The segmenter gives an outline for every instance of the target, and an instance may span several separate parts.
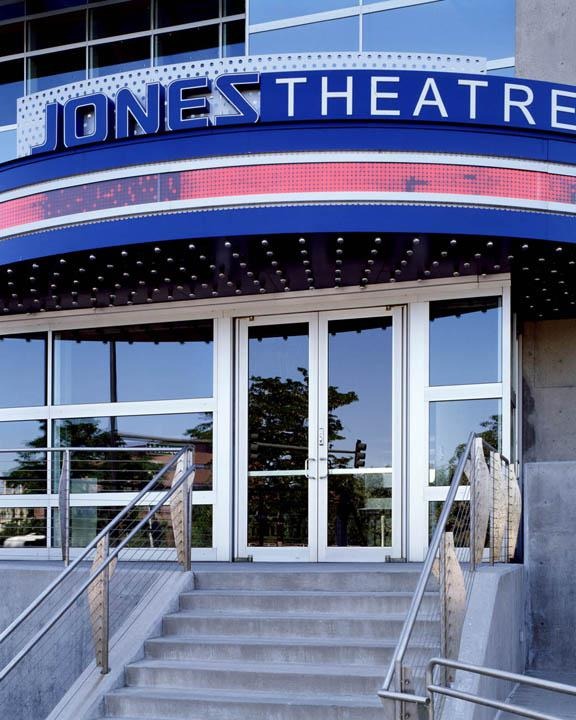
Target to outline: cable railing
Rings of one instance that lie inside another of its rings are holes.
[[[143,603],[154,597],[180,565],[186,571],[191,570],[192,520],[192,495],[196,470],[203,469],[195,461],[194,448],[186,447],[172,455],[164,465],[69,564],[64,570],[0,635],[0,718],[11,720],[47,716],[76,679],[93,662],[105,675],[110,669],[110,649],[121,629],[133,621]],[[60,486],[69,485],[61,494],[65,500],[69,489],[70,460],[65,453],[60,475]],[[154,562],[150,561],[150,548],[155,549]],[[24,680],[33,677],[33,683]]]
[[[379,695],[394,720],[418,716],[418,707],[426,704],[426,671],[430,658],[436,656],[446,659],[458,659],[462,631],[473,584],[483,563],[506,563],[514,557],[520,521],[521,499],[514,466],[479,435],[472,433],[457,460],[452,464],[453,476],[432,536],[412,602]],[[449,685],[454,678],[451,667],[437,665],[443,684]]]
[[[33,447],[0,449],[0,549],[21,550],[27,553],[32,549],[38,557],[39,548],[50,549],[49,554],[54,558],[54,550],[61,549],[65,562],[69,561],[71,548],[83,548],[152,479],[178,450],[179,446],[166,446],[147,438],[147,446],[77,447]],[[209,442],[192,439],[185,444],[195,448],[196,457],[202,465],[196,473],[195,481],[197,490],[212,490],[211,453]]]

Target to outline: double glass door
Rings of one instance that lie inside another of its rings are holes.
[[[368,311],[324,312],[239,320],[238,345],[238,449],[237,556],[270,561],[384,561],[387,556],[400,557],[400,515],[401,503],[400,452],[402,417],[401,309]]]

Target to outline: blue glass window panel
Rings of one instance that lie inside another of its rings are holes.
[[[31,447],[31,452],[0,452],[0,495],[9,494],[45,494],[47,489],[47,453],[36,452],[34,448],[47,447],[47,420],[34,420],[32,421],[8,421],[0,422],[0,448],[6,449],[25,448]]]
[[[0,103],[0,125],[15,124],[17,117],[17,107],[16,102],[18,98],[24,95],[24,60],[17,60],[3,63],[0,64],[0,92],[2,99],[2,103]]]
[[[54,341],[54,403],[59,404],[79,404],[104,402],[169,400],[213,396],[213,330],[211,321],[193,323],[139,326],[58,332]]]
[[[99,77],[138,69],[150,66],[150,44],[148,38],[138,38],[133,40],[118,41],[92,47],[91,77]]]
[[[429,465],[430,471],[429,482],[433,485],[444,486],[449,485],[455,471],[458,459],[466,443],[471,432],[480,433],[487,442],[497,450],[501,449],[502,426],[501,403],[500,399],[484,399],[480,400],[466,400],[434,402],[430,403],[429,426]]]
[[[90,340],[78,339],[61,338],[58,334],[54,342],[54,404],[77,404],[111,402],[111,378],[110,365],[111,347],[109,343],[102,340]]]
[[[219,57],[219,28],[217,24],[175,32],[171,32],[158,35],[156,42],[156,64],[160,65],[175,64],[183,62],[189,62]]]
[[[402,51],[448,53],[484,56],[490,59],[513,56],[515,45],[515,0],[442,0],[437,2],[412,6],[364,15],[363,42],[365,51]]]
[[[0,53],[2,56],[6,56],[24,52],[24,23],[22,22],[0,25]]]
[[[64,85],[86,79],[85,52],[83,48],[42,55],[29,59],[29,85],[28,89],[30,93],[38,92],[50,88]]]
[[[289,3],[284,0],[250,0],[249,7],[249,16],[250,24],[255,24],[321,12],[351,7],[355,7],[359,5],[359,0],[291,0]]]
[[[226,57],[241,56],[245,54],[245,25],[243,21],[237,21],[223,24],[223,56]]]
[[[359,51],[359,21],[358,17],[348,18],[326,21],[288,28],[252,34],[250,38],[250,54],[273,53],[278,53],[279,49],[283,52],[318,52],[341,51]]]
[[[49,12],[67,8],[85,5],[85,1],[79,0],[27,0],[27,14]]]
[[[24,16],[25,14],[24,2],[10,2],[5,4],[0,5],[0,21],[8,20]]]
[[[430,368],[430,384],[434,386],[501,382],[501,303],[498,297],[431,302],[430,307],[429,346]]]
[[[9,130],[0,132],[0,164],[16,158],[17,154],[16,143],[16,130]]]
[[[46,404],[46,336],[41,334],[22,334],[18,335],[0,337],[0,407],[6,408],[15,407],[42,406]]]
[[[106,5],[90,10],[90,37],[94,39],[117,35],[123,35],[149,30],[151,23],[150,4],[149,0],[132,0],[120,4]]]
[[[158,0],[156,5],[157,17],[157,27],[165,27],[210,20],[219,18],[219,0],[200,0],[184,2],[181,0]]]
[[[223,14],[225,17],[234,15],[245,14],[246,9],[246,5],[245,0],[223,0]]]
[[[86,21],[84,12],[74,12],[49,16],[44,16],[28,22],[28,34],[29,50],[37,50],[74,43],[84,42],[86,38]]]
[[[198,338],[193,340],[189,338],[180,342],[176,340],[146,341],[116,341],[116,356],[118,395],[118,401],[159,400],[212,397],[212,378],[213,352],[211,323],[205,323]]]

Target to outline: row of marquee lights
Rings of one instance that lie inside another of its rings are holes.
[[[57,310],[79,307],[108,307],[203,297],[212,297],[304,289],[289,284],[299,273],[310,290],[323,286],[313,269],[317,239],[292,237],[242,241],[183,243],[125,249],[110,249],[86,256],[82,253],[19,263],[0,270],[4,289],[0,302],[3,313]],[[331,271],[335,288],[352,284],[349,270],[353,269],[354,283],[363,287],[384,281],[383,267],[387,265],[388,283],[410,278],[410,266],[426,257],[427,268],[420,279],[447,276],[441,269],[452,263],[460,269],[450,272],[453,277],[508,272],[512,264],[519,271],[516,294],[525,311],[536,317],[559,313],[576,305],[576,297],[573,292],[576,261],[572,247],[539,242],[525,243],[467,237],[457,239],[405,238],[401,251],[392,263],[385,259],[387,249],[397,246],[396,240],[388,237],[360,237],[336,236],[325,241],[332,247]],[[353,262],[361,239],[364,257],[359,266]],[[243,273],[242,289],[238,284],[234,267]],[[223,251],[228,258],[226,265],[221,264]],[[349,276],[343,284],[343,273]]]
[[[176,79],[166,86],[159,82],[149,83],[145,89],[145,101],[141,101],[135,92],[127,87],[120,88],[113,98],[98,91],[69,99],[66,103],[51,102],[46,105],[44,117],[44,143],[31,149],[32,153],[48,152],[137,135],[149,135],[162,132],[254,123],[356,119],[361,120],[426,121],[491,125],[576,133],[576,93],[572,87],[535,81],[512,82],[504,77],[403,71],[392,74],[371,70],[333,70],[283,73],[240,73],[219,75],[214,81],[207,77]]]

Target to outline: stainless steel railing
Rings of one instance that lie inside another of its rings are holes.
[[[195,471],[200,467],[195,461],[193,448],[186,447],[176,452],[162,468],[39,596],[0,635],[0,717],[17,720],[26,716],[26,705],[33,699],[29,683],[22,681],[22,677],[55,673],[62,681],[47,684],[28,716],[43,717],[54,707],[67,687],[94,661],[103,674],[109,672],[110,640],[134,610],[140,600],[162,584],[175,567],[170,563],[148,562],[150,546],[157,550],[156,560],[177,560],[185,571],[191,569],[192,497]]]
[[[466,610],[478,567],[483,563],[508,562],[514,555],[520,519],[520,494],[513,466],[479,435],[471,434],[457,462],[448,492],[434,530],[412,601],[379,696],[396,720],[402,720],[425,696],[426,670],[429,659],[434,656],[457,659]],[[445,668],[445,681],[450,682],[450,668]]]
[[[527,707],[504,702],[434,683],[435,669],[439,667],[454,671],[471,673],[519,685],[524,685],[574,697],[576,707],[576,687],[566,684],[509,672],[497,669],[472,665],[442,658],[431,658],[427,668],[426,683],[427,697],[420,700],[428,707],[429,720],[439,720],[438,716],[435,711],[437,706],[434,696],[449,697],[533,720],[562,720],[559,716],[541,712]]]

